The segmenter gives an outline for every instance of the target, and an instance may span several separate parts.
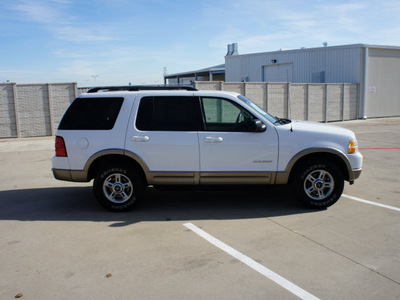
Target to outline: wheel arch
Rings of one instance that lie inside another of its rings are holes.
[[[93,155],[88,161],[85,166],[85,170],[87,170],[87,177],[89,181],[94,178],[98,169],[103,166],[107,164],[116,163],[121,163],[129,166],[139,171],[142,176],[144,181],[147,183],[146,173],[148,172],[148,167],[139,156],[133,153],[119,149],[107,149],[99,152]]]
[[[337,165],[342,173],[345,180],[348,181],[354,180],[351,178],[352,170],[351,165],[348,159],[344,153],[335,149],[329,148],[323,148],[321,149],[313,148],[304,150],[296,154],[289,162],[286,168],[285,173],[287,177],[287,182],[291,183],[293,180],[293,176],[296,172],[297,168],[301,167],[307,161],[318,161],[327,160]]]

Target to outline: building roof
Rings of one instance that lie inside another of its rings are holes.
[[[280,50],[263,52],[244,54],[240,54],[232,56],[227,56],[224,58],[230,58],[248,56],[260,55],[271,54],[276,54],[286,52],[284,53],[291,52],[289,53],[298,52],[305,52],[317,50],[327,50],[345,48],[376,48],[381,49],[396,50],[400,50],[400,46],[375,45],[369,44],[363,44],[359,43],[361,44],[352,44],[346,45],[319,47],[310,48],[290,49],[284,49]]]
[[[179,76],[179,77],[195,75],[195,74],[199,75],[206,74],[208,75],[210,72],[214,74],[218,74],[225,73],[225,64],[221,64],[219,65],[213,66],[206,68],[198,70],[192,71],[183,72],[179,73],[169,74],[164,75],[164,78],[171,78]]]

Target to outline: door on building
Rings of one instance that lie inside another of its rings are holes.
[[[287,63],[289,64],[277,64],[275,65],[263,66],[263,81],[266,82],[292,82],[293,64],[291,63]]]

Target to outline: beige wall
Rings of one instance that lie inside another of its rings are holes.
[[[273,115],[301,120],[324,121],[351,120],[357,118],[358,84],[300,84],[278,83],[261,83],[245,82],[229,83],[218,81],[211,82],[196,82],[196,88],[203,90],[224,90],[237,92],[246,96]],[[29,137],[54,135],[65,111],[78,93],[84,92],[88,89],[77,89],[76,83],[46,84],[27,84],[19,85],[12,83],[0,84],[0,138],[19,137]],[[380,89],[381,85],[377,85],[377,90]]]
[[[14,83],[8,83],[4,84],[0,84],[0,138],[19,137],[30,137],[54,135],[57,129],[59,123],[65,111],[77,95],[77,90],[76,83],[37,84],[24,84],[18,85]]]
[[[324,122],[357,119],[357,110],[359,98],[358,92],[359,88],[358,84],[326,84],[276,83],[232,82],[201,82],[197,81],[194,86],[200,90],[220,90],[237,92],[245,96],[273,115],[286,118]]]

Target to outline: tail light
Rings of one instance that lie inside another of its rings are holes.
[[[56,156],[63,157],[67,157],[67,153],[64,140],[62,137],[58,136],[56,136],[55,144],[55,148]]]

